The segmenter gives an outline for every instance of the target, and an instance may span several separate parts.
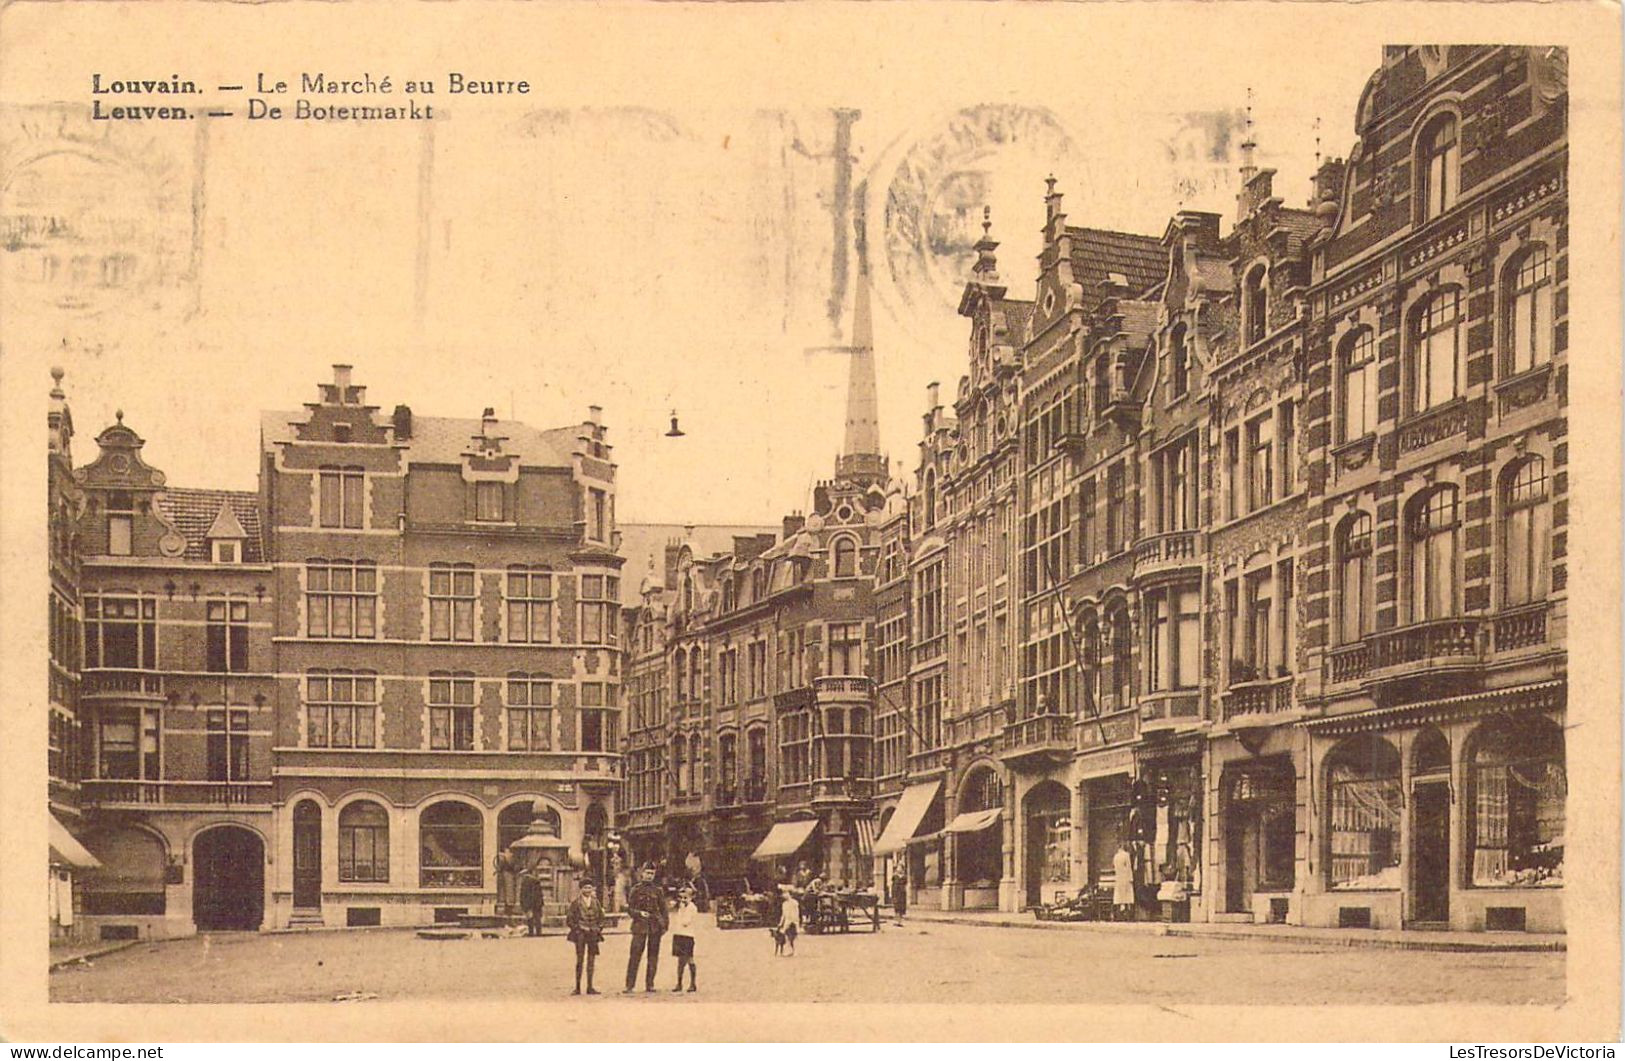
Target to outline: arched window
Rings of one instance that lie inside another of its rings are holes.
[[[1443,113],[1425,127],[1420,135],[1417,168],[1417,189],[1420,206],[1419,220],[1424,221],[1437,217],[1455,205],[1459,194],[1459,146],[1456,121],[1453,115]]]
[[[1374,630],[1372,521],[1368,515],[1361,513],[1346,519],[1339,529],[1336,542],[1338,590],[1338,633],[1341,644],[1353,644]]]
[[[1549,591],[1549,563],[1551,552],[1551,510],[1548,503],[1549,485],[1544,458],[1531,455],[1509,468],[1502,476],[1501,495],[1502,513],[1503,605],[1514,606],[1543,600]]]
[[[857,550],[855,541],[851,538],[843,536],[837,539],[834,546],[834,573],[837,578],[855,577],[857,573]]]
[[[1411,621],[1416,622],[1452,616],[1458,612],[1458,588],[1457,565],[1459,550],[1458,538],[1460,525],[1457,489],[1453,486],[1447,485],[1438,487],[1412,502],[1410,520],[1410,587]]]
[[[1244,287],[1244,315],[1246,343],[1251,344],[1262,340],[1267,331],[1266,268],[1261,264],[1252,269],[1247,275]]]
[[[702,743],[700,734],[696,733],[690,736],[688,761],[690,772],[690,793],[702,793],[705,783],[705,776],[704,763],[702,756]]]
[[[759,802],[765,798],[765,787],[767,768],[767,730],[763,725],[747,731],[747,760],[745,790],[745,801],[750,802]]]
[[[1132,636],[1131,621],[1127,607],[1120,604],[1113,611],[1110,622],[1111,629],[1112,671],[1112,687],[1118,711],[1132,706],[1133,693]]]
[[[1389,742],[1373,735],[1352,738],[1337,746],[1328,757],[1327,776],[1328,872],[1331,889],[1391,889],[1400,887],[1400,821],[1402,806],[1399,753]]]
[[[699,700],[704,694],[701,674],[702,668],[702,653],[697,645],[689,652],[689,695],[692,700]]]
[[[683,609],[685,613],[692,613],[694,606],[694,590],[692,574],[684,575],[683,586]]]
[[[1535,244],[1526,249],[1510,262],[1503,276],[1502,302],[1505,316],[1503,331],[1505,347],[1503,370],[1508,376],[1523,372],[1551,360],[1554,335],[1554,288],[1547,248],[1542,244]]]
[[[680,702],[686,701],[689,697],[689,691],[687,665],[687,656],[684,649],[677,648],[674,659],[675,698]]]
[[[1374,432],[1377,424],[1377,382],[1376,345],[1372,328],[1362,327],[1346,337],[1339,346],[1338,359],[1341,410],[1340,425],[1340,441],[1356,440]]]
[[[1459,394],[1462,319],[1459,288],[1442,289],[1430,297],[1413,315],[1410,347],[1406,361],[1406,388],[1409,412],[1421,412],[1452,401]]]
[[[1189,391],[1189,354],[1186,342],[1186,327],[1182,324],[1175,327],[1170,338],[1169,355],[1171,396],[1178,399]]]
[[[734,801],[738,783],[738,734],[726,733],[719,736],[718,744],[719,752],[719,794],[728,802]]]
[[[936,519],[936,476],[934,470],[928,470],[925,477],[924,502],[924,523],[927,528],[934,526]]]
[[[1084,672],[1082,676],[1082,707],[1085,715],[1094,714],[1098,709],[1100,681],[1101,650],[1099,622],[1092,611],[1085,615],[1081,625]]]
[[[477,888],[483,885],[483,823],[479,811],[465,803],[443,801],[425,808],[420,817],[420,886],[427,888]]]
[[[1471,879],[1474,886],[1561,886],[1563,878],[1566,784],[1565,755],[1562,731],[1556,723],[1539,715],[1489,720],[1475,735],[1470,767],[1472,823]]]
[[[358,800],[347,805],[340,811],[338,822],[338,869],[340,882],[387,882],[389,878],[389,825],[387,813],[383,807],[371,800]]]

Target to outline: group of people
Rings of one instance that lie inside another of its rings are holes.
[[[634,993],[641,964],[644,971],[645,992],[654,992],[662,938],[669,932],[672,938],[671,952],[677,963],[677,980],[672,992],[682,992],[686,970],[689,992],[697,992],[697,964],[695,958],[695,932],[699,916],[693,884],[681,885],[675,905],[669,906],[664,889],[656,881],[655,868],[647,865],[628,895],[625,908],[631,919],[631,938],[623,993]],[[591,881],[581,883],[580,893],[565,913],[568,937],[575,947],[575,987],[572,994],[581,995],[584,971],[587,995],[601,994],[594,987],[595,966],[608,917]]]

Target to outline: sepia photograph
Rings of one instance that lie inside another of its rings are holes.
[[[8,1041],[512,1039],[519,1027],[456,1019],[459,1005],[525,1006],[543,1038],[822,1039],[1617,1041],[1619,1037],[1618,120],[1617,75],[1618,18],[1570,4],[1548,26],[1524,4],[1427,16],[1401,5],[942,5],[675,5],[18,3],[0,11],[0,368],[4,399],[5,684],[19,697],[4,739]],[[1571,229],[1571,193],[1604,213]],[[752,1003],[784,1008],[782,1022],[740,1017]]]

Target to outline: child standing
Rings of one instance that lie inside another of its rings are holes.
[[[567,937],[575,949],[575,988],[572,994],[581,995],[583,967],[585,963],[587,995],[600,994],[593,986],[595,962],[603,936],[606,919],[601,903],[597,899],[594,883],[584,880],[580,886],[580,893],[567,909],[566,922],[569,932]]]
[[[670,928],[672,935],[672,954],[677,960],[677,982],[672,991],[681,993],[685,966],[689,973],[689,992],[697,991],[697,967],[694,957],[694,935],[698,912],[694,900],[694,888],[685,884],[680,890],[677,904],[671,915]]]

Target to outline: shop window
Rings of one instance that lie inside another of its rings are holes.
[[[359,800],[346,805],[339,814],[338,829],[338,873],[340,882],[387,882],[389,878],[389,826],[387,813],[378,803],[368,800]]]
[[[1398,752],[1392,744],[1378,737],[1352,738],[1332,750],[1327,766],[1328,875],[1331,889],[1392,889],[1400,886],[1400,821],[1403,803]]]
[[[1531,455],[1511,467],[1502,475],[1501,497],[1502,513],[1503,601],[1509,607],[1543,601],[1549,593],[1551,544],[1551,507],[1549,503],[1549,485],[1544,458]]]
[[[483,882],[483,822],[479,811],[463,802],[443,801],[425,808],[419,819],[420,851],[420,886],[427,888],[479,888]]]
[[[1473,828],[1472,832],[1471,881],[1478,887],[1559,887],[1563,881],[1565,814],[1567,787],[1563,735],[1560,726],[1542,716],[1497,719],[1484,723],[1474,738],[1471,768]]]

